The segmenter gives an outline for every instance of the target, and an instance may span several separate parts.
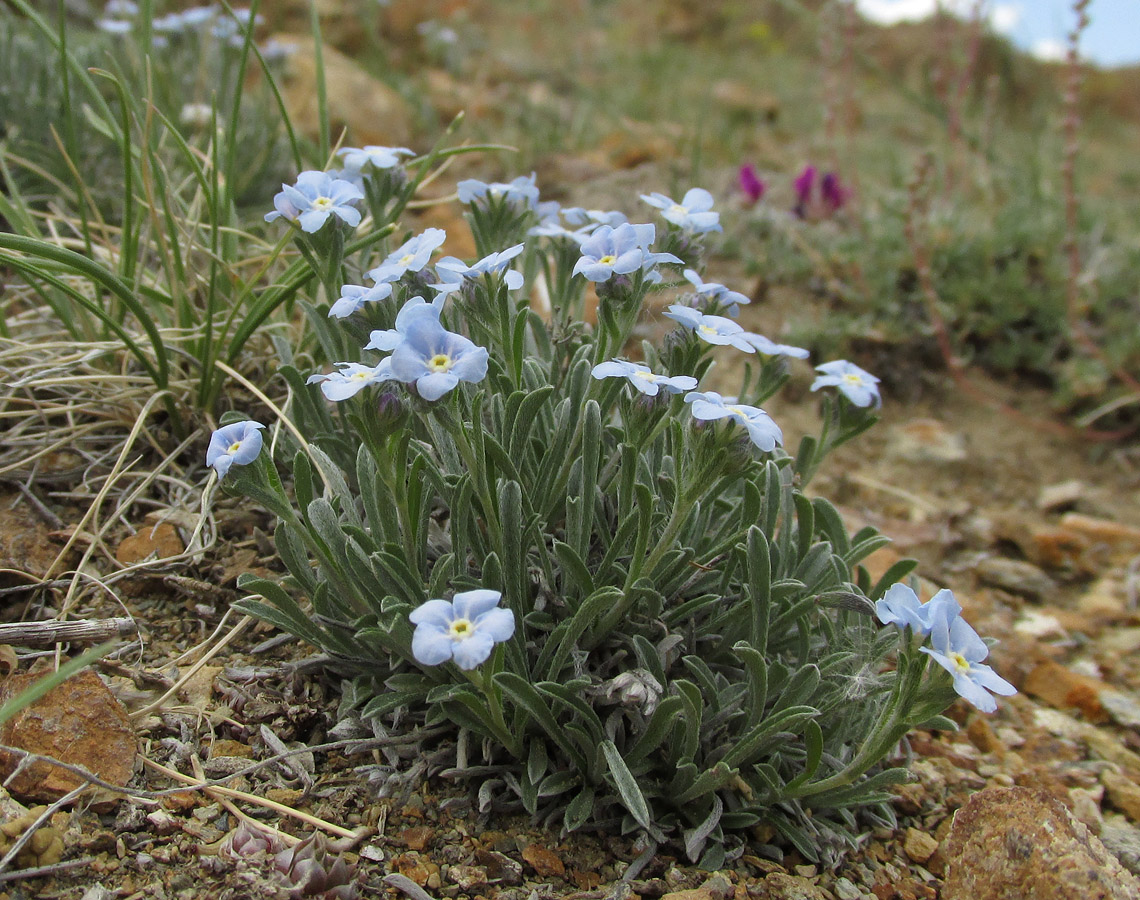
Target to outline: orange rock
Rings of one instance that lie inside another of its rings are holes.
[[[1052,660],[1042,660],[1030,671],[1022,687],[1025,692],[1044,700],[1057,709],[1078,708],[1087,720],[1095,723],[1106,722],[1109,718],[1098,697],[1104,686],[1103,682],[1091,677],[1079,674]]]
[[[912,827],[907,829],[904,840],[904,851],[911,860],[923,865],[938,849],[938,841],[932,836],[923,831]]]
[[[116,550],[116,560],[123,565],[132,565],[151,558],[160,559],[176,556],[184,551],[185,546],[176,529],[169,523],[161,523],[153,527],[146,527],[122,540]]]
[[[1028,543],[1022,546],[1025,551],[1035,563],[1046,568],[1061,569],[1069,569],[1086,573],[1093,571],[1087,554],[1089,547],[1089,540],[1080,533],[1064,527],[1039,528],[1032,532]]]
[[[422,851],[434,835],[434,829],[426,826],[418,826],[409,828],[403,830],[400,835],[400,839],[408,849],[416,851]]]
[[[995,733],[987,720],[981,717],[973,717],[966,728],[967,734],[974,746],[984,753],[1004,753],[1005,747]]]
[[[426,886],[432,881],[439,882],[439,866],[432,862],[418,858],[418,854],[414,857],[407,854],[401,854],[392,860],[391,867],[407,877],[422,887]]]
[[[523,860],[532,867],[540,877],[563,877],[565,873],[565,867],[560,857],[552,851],[535,844],[530,844],[522,852]]]
[[[104,781],[125,786],[132,776],[136,747],[136,740],[126,711],[95,672],[85,669],[62,683],[0,726],[0,744],[9,746],[83,767]],[[13,795],[25,799],[54,801],[85,782],[80,776],[57,766],[38,762],[24,768],[6,787]],[[45,677],[41,671],[10,675],[0,686],[0,703],[6,702]],[[0,777],[7,778],[14,772],[22,757],[0,750]]]
[[[569,878],[580,890],[587,891],[597,888],[601,883],[601,877],[597,872],[574,869],[569,870]]]
[[[1140,553],[1140,529],[1111,520],[1071,512],[1062,516],[1060,522],[1061,526],[1082,536],[1092,543],[1104,545],[1111,550],[1114,558],[1129,559]]]

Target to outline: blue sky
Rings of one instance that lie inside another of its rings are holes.
[[[995,29],[1007,35],[1019,46],[1043,58],[1063,58],[1066,45],[1066,35],[1075,22],[1071,0],[990,0],[985,6],[989,20]],[[1082,37],[1081,52],[1090,61],[1106,66],[1140,63],[1140,0],[1092,0],[1089,10],[1091,24]],[[938,4],[936,0],[854,0],[866,18],[884,24],[924,18],[932,13]],[[943,0],[942,6],[961,15],[969,15],[975,0]]]

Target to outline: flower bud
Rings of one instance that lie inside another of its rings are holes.
[[[646,716],[651,715],[657,707],[663,693],[663,687],[647,669],[637,668],[618,675],[600,685],[599,690],[606,699],[614,700],[621,705],[638,709]]]

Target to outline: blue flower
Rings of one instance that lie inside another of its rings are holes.
[[[625,275],[641,269],[646,255],[646,248],[654,240],[655,229],[652,224],[633,225],[625,223],[614,228],[608,225],[601,225],[582,243],[581,250],[582,255],[574,267],[573,274],[581,274],[588,280],[594,282],[605,282],[614,274]]]
[[[370,367],[357,363],[340,362],[335,364],[341,370],[327,374],[318,373],[310,376],[306,383],[320,383],[322,392],[328,400],[336,402],[350,398],[367,386],[396,379],[391,369],[391,359],[384,359],[376,366]]]
[[[179,16],[183,28],[188,28],[197,27],[205,24],[218,15],[218,8],[212,5],[187,8]]]
[[[933,648],[921,647],[921,651],[929,655],[952,675],[954,690],[976,708],[987,713],[995,711],[998,704],[990,692],[1006,696],[1016,694],[1016,688],[981,662],[987,658],[989,649],[972,627],[955,613],[951,614],[951,606],[942,603],[933,613],[930,637]]]
[[[876,616],[884,624],[893,624],[901,630],[909,626],[913,634],[925,636],[930,634],[937,616],[944,608],[952,619],[960,613],[961,608],[951,591],[944,589],[937,592],[928,603],[922,604],[914,590],[902,583],[895,583],[875,605]]]
[[[117,35],[124,35],[129,33],[133,30],[133,25],[132,21],[125,19],[103,18],[96,21],[96,26],[105,33]]]
[[[728,316],[735,318],[739,312],[739,306],[751,304],[750,298],[743,294],[729,289],[722,284],[711,282],[704,282],[696,271],[692,269],[685,269],[683,275],[694,287],[698,298],[709,304],[724,306]]]
[[[593,224],[583,225],[581,221],[574,223],[583,226],[571,231],[563,225],[560,217],[566,217],[567,222],[571,221],[567,214],[571,210],[562,210],[554,200],[548,203],[540,203],[537,212],[540,223],[527,231],[528,236],[556,238],[567,238],[580,245],[597,225]]]
[[[782,444],[782,431],[765,411],[753,406],[729,403],[718,392],[690,392],[684,397],[685,402],[691,404],[691,413],[695,419],[707,421],[728,417],[745,427],[753,443],[762,451],[771,452],[777,444]]]
[[[784,356],[801,359],[805,359],[810,355],[807,349],[776,343],[761,334],[748,333],[749,339],[755,347],[758,353],[768,356]]]
[[[394,350],[391,359],[392,372],[401,381],[407,383],[414,382],[421,397],[430,401],[436,400],[456,386],[460,381],[479,382],[486,376],[488,365],[488,351],[460,335],[446,331],[433,316],[420,314],[415,316],[403,333],[403,339]]]
[[[409,620],[416,626],[412,641],[412,652],[415,659],[423,665],[438,665],[452,659],[461,670],[472,670],[487,660],[495,644],[508,640],[513,636],[516,625],[513,613],[497,606],[502,594],[498,591],[479,589],[456,594],[451,602],[440,599],[429,600],[409,614]]]
[[[370,288],[364,286],[347,284],[342,286],[340,298],[331,305],[328,316],[338,318],[345,318],[361,309],[365,303],[384,300],[392,294],[393,288],[391,283],[380,283]]]
[[[262,448],[263,440],[260,432],[265,426],[252,420],[248,420],[224,426],[214,431],[211,437],[206,454],[206,465],[214,468],[220,478],[224,477],[232,465],[247,465],[256,459]]]
[[[758,341],[768,340],[746,331],[738,324],[730,319],[720,316],[703,314],[693,308],[679,304],[674,304],[663,314],[692,330],[703,340],[711,344],[721,346],[728,345],[749,353],[756,353]]]
[[[177,13],[171,13],[166,15],[154,18],[152,22],[152,27],[153,31],[170,33],[180,31],[185,27],[182,16]]]
[[[659,263],[683,264],[683,260],[671,253],[665,252],[650,252],[644,251],[641,269],[646,273],[645,278],[648,283],[653,284],[660,283],[663,279],[662,274],[654,269]]]
[[[588,227],[583,227],[575,230],[571,230],[562,225],[556,218],[542,222],[542,223],[529,229],[526,235],[537,237],[560,238],[566,238],[580,245],[586,240],[592,229]]]
[[[593,367],[592,374],[596,380],[611,377],[625,377],[641,393],[650,396],[656,396],[662,388],[671,393],[677,394],[693,389],[697,384],[697,379],[691,376],[668,376],[655,374],[647,366],[620,360],[610,360]]]
[[[401,147],[389,147],[373,145],[367,145],[362,148],[345,147],[337,151],[337,155],[342,157],[345,168],[359,172],[368,164],[374,170],[379,170],[393,168],[401,163],[400,156],[415,156],[415,152],[410,149]]]
[[[524,176],[517,177],[509,183],[486,183],[473,179],[462,180],[457,185],[458,198],[461,203],[468,204],[500,202],[516,208],[535,209],[538,203],[539,191],[536,185],[536,176],[533,172],[529,177]]]
[[[398,312],[394,329],[386,330],[375,330],[370,333],[369,343],[363,349],[387,351],[393,350],[404,341],[408,327],[417,318],[421,316],[429,317],[438,324],[444,298],[440,295],[431,303],[427,303],[422,296],[411,297]]]
[[[369,272],[368,276],[378,282],[394,282],[408,272],[418,272],[424,268],[434,251],[442,245],[446,238],[446,231],[436,228],[428,228],[422,234],[412,237],[386,258],[383,263]]]
[[[719,214],[711,211],[714,202],[711,194],[706,190],[699,188],[692,188],[685,195],[682,201],[678,203],[657,191],[647,195],[641,195],[641,199],[650,205],[662,210],[663,218],[682,229],[692,233],[704,233],[723,230],[719,223]]]
[[[363,192],[348,181],[333,178],[329,173],[317,171],[306,171],[299,174],[296,185],[282,185],[283,190],[274,197],[275,210],[265,215],[266,222],[282,217],[298,222],[302,230],[308,233],[315,233],[324,225],[331,215],[335,215],[354,228],[361,221],[361,213],[350,204],[365,198]]]
[[[524,281],[522,274],[516,271],[507,269],[509,263],[523,251],[525,245],[520,243],[501,251],[492,253],[470,266],[455,257],[448,256],[437,261],[436,268],[444,282],[439,288],[449,293],[457,289],[463,278],[476,278],[482,275],[505,273],[504,277],[507,287],[511,290],[516,290],[522,286]],[[447,280],[447,276],[451,276],[451,281]]]
[[[568,224],[583,226],[594,229],[601,225],[605,225],[615,228],[628,222],[627,218],[622,212],[615,210],[606,211],[595,209],[585,209],[581,207],[569,207],[561,209],[561,214]]]
[[[879,406],[881,401],[878,385],[880,380],[854,364],[845,360],[838,360],[816,366],[816,370],[821,373],[812,384],[811,390],[815,391],[822,387],[835,386],[855,405],[860,407]]]
[[[299,45],[295,42],[285,39],[280,39],[272,37],[261,46],[260,50],[263,57],[268,61],[273,61],[285,59],[289,57],[299,49]]]

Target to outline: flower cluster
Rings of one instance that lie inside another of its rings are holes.
[[[685,396],[685,402],[692,404],[691,411],[694,418],[705,421],[728,418],[745,427],[752,442],[763,452],[772,452],[777,444],[782,444],[783,438],[781,429],[764,410],[753,406],[732,403],[713,390],[708,392],[691,392]]]
[[[837,174],[830,172],[826,173],[817,181],[818,172],[815,166],[807,165],[793,183],[797,199],[794,209],[795,215],[801,219],[830,218],[840,211],[849,199],[850,193],[841,183]]]
[[[655,271],[655,266],[660,263],[679,264],[683,261],[672,254],[650,252],[649,247],[655,239],[655,227],[651,224],[637,224],[623,223],[615,227],[605,224],[599,225],[581,244],[581,255],[573,270],[574,275],[580,274],[590,282],[605,282],[615,275],[628,275],[640,271],[645,272],[647,280],[652,283],[660,280],[660,273]]]
[[[834,386],[853,404],[858,407],[879,406],[881,401],[878,385],[880,379],[847,360],[837,360],[815,367],[820,374],[810,387],[813,392],[823,387]]]
[[[900,583],[892,586],[876,605],[876,615],[883,624],[893,624],[901,630],[908,629],[914,636],[929,637],[932,646],[919,648],[952,676],[954,691],[981,711],[989,713],[996,710],[996,701],[992,694],[1007,696],[1016,694],[1016,688],[983,663],[990,650],[977,633],[961,616],[961,607],[950,590],[942,589],[926,603],[922,603],[913,589]]]
[[[255,23],[249,8],[234,9],[231,17],[218,4],[192,7],[154,18],[151,23],[153,45],[160,49],[169,46],[172,38],[207,35],[225,46],[237,48],[244,44],[244,32],[252,24],[259,24],[263,21],[259,15]],[[133,32],[140,11],[137,3],[132,0],[108,0],[104,7],[103,14],[96,24],[99,29],[109,34],[124,35]]]
[[[750,298],[701,276],[706,243],[721,226],[709,193],[694,187],[678,202],[659,192],[643,196],[668,224],[635,224],[618,212],[542,203],[533,175],[502,182],[461,181],[458,194],[477,249],[468,257],[447,256],[445,233],[437,228],[386,243],[422,176],[431,178],[437,150],[416,161],[417,178],[402,177],[409,149],[370,147],[342,151],[339,173],[305,173],[279,195],[269,219],[284,218],[342,328],[312,320],[328,363],[307,381],[338,406],[323,403],[291,363],[279,370],[295,394],[290,432],[310,442],[298,448],[283,440],[294,478],[274,477],[276,462],[265,455],[227,481],[273,511],[286,580],[245,576],[239,609],[290,630],[351,667],[361,715],[384,728],[426,725],[461,728],[453,771],[543,820],[560,816],[566,830],[627,816],[655,840],[683,840],[689,858],[715,869],[723,862],[723,831],[747,828],[763,813],[803,849],[850,830],[848,809],[880,799],[882,779],[871,776],[909,728],[932,721],[959,694],[984,709],[1013,689],[983,664],[987,651],[947,591],[925,605],[897,584],[868,585],[857,565],[884,540],[868,528],[851,537],[836,508],[803,490],[828,452],[875,422],[879,380],[843,359],[818,365],[812,390],[825,390],[822,427],[789,452],[783,430],[764,408],[808,350],[775,342],[733,320]],[[206,459],[221,474],[258,458],[260,425],[240,422],[218,430]],[[676,291],[664,315],[678,326],[662,342],[632,342],[651,291]],[[750,355],[735,398],[704,380],[722,346]],[[362,199],[372,233],[347,243],[343,228],[361,220]]]
[[[460,203],[482,206],[498,203],[517,209],[528,209],[533,210],[537,207],[539,195],[535,174],[528,176],[521,176],[514,179],[509,183],[501,183],[497,182],[487,183],[474,179],[461,180],[456,187]]]
[[[816,166],[808,164],[793,181],[793,189],[796,200],[791,212],[799,219],[816,220],[833,218],[847,203],[851,196],[851,191],[843,185],[838,175],[833,172],[824,173],[821,177]],[[752,206],[758,203],[766,194],[768,186],[752,164],[744,164],[739,168],[737,183],[746,205]]]
[[[747,305],[751,303],[751,299],[742,293],[730,290],[722,284],[713,282],[704,282],[696,271],[692,269],[685,269],[683,275],[694,287],[696,297],[705,310],[723,308],[727,315],[733,318],[737,317],[740,305]]]
[[[595,379],[618,377],[625,377],[637,391],[647,396],[657,396],[661,389],[674,394],[682,393],[696,387],[697,379],[691,376],[669,376],[656,374],[647,366],[620,360],[612,360],[593,366],[592,375]]]
[[[401,147],[397,148],[373,145],[367,145],[362,148],[345,147],[338,150],[337,155],[341,158],[345,170],[360,173],[364,171],[367,166],[370,171],[384,170],[393,168],[401,164],[401,157],[411,157],[416,154],[411,149]]]
[[[373,367],[343,362],[336,364],[340,371],[309,376],[308,383],[319,383],[326,398],[332,401],[341,401],[353,396],[366,386],[392,380],[414,385],[420,397],[433,402],[458,385],[460,381],[479,382],[486,376],[489,353],[462,335],[447,331],[440,323],[440,307],[417,296],[408,300],[398,314],[395,328],[387,331],[373,331],[365,349],[391,351],[391,356]]]
[[[349,181],[336,178],[326,172],[312,170],[301,172],[293,186],[282,184],[282,191],[274,196],[275,209],[264,216],[267,223],[281,217],[297,224],[305,233],[314,233],[320,230],[331,216],[335,216],[353,229],[361,222],[361,212],[353,205],[364,198],[363,192]]]
[[[763,197],[767,190],[767,186],[754,167],[750,164],[744,164],[738,172],[738,182],[740,189],[751,206],[758,203]]]
[[[713,197],[708,191],[700,188],[693,188],[687,191],[680,204],[660,192],[654,192],[648,195],[641,195],[641,199],[648,204],[662,210],[662,216],[673,225],[688,233],[697,234],[723,230],[719,222],[719,214],[713,211]]]

